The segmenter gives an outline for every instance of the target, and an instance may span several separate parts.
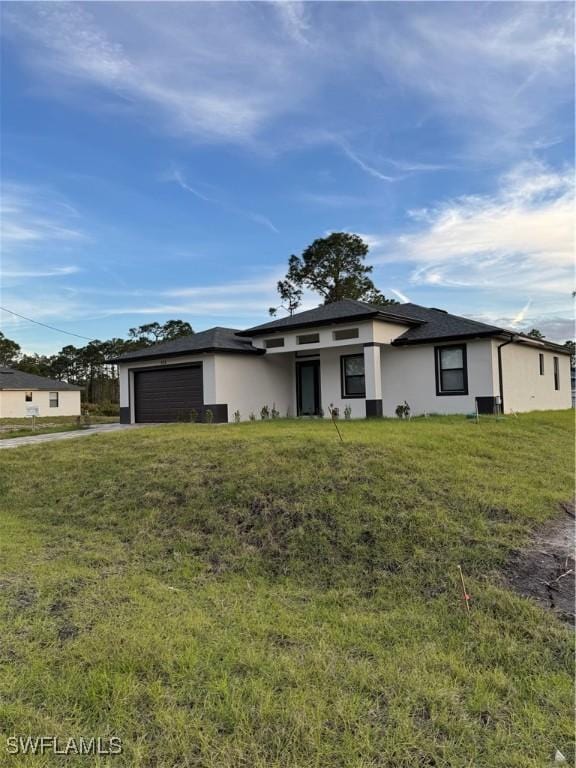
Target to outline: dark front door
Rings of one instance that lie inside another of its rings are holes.
[[[203,406],[203,373],[201,364],[182,367],[175,366],[157,369],[135,371],[134,377],[135,417],[136,422],[165,422],[186,421],[190,420],[190,413],[193,409],[200,413]]]
[[[314,360],[310,361],[296,362],[297,400],[298,416],[308,415],[306,416],[319,415],[321,406],[320,399],[320,364],[319,360]]]

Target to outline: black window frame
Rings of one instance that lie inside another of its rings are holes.
[[[320,343],[320,336],[319,332],[313,332],[307,334],[297,335],[296,339],[297,345],[304,345],[311,344]]]
[[[560,379],[559,362],[559,358],[555,355],[553,358],[554,382],[554,387],[555,391],[560,391]]]
[[[436,396],[465,396],[469,394],[468,383],[467,348],[467,344],[454,344],[438,346],[434,347],[435,363]],[[462,368],[445,370],[463,370],[463,390],[442,390],[441,383],[441,350],[458,349],[462,351]]]
[[[49,392],[49,406],[50,408],[55,407],[59,407],[59,392],[57,391],[55,392]],[[55,396],[55,401],[54,403],[53,396],[54,394]]]
[[[545,375],[545,368],[544,355],[543,353],[539,353],[539,371],[540,375]]]
[[[25,402],[33,402],[33,393],[32,391],[29,391],[25,392]]]
[[[365,370],[362,376],[364,380],[364,386],[363,393],[355,394],[347,394],[347,380],[349,377],[346,373],[346,365],[345,360],[353,358],[361,358],[364,364],[364,353],[355,353],[357,354],[343,355],[340,356],[341,375],[341,395],[342,399],[366,399],[366,389]],[[354,378],[359,378],[359,376],[355,376]]]
[[[280,348],[285,346],[285,337],[272,337],[270,338],[264,339],[264,345],[266,349]]]
[[[359,338],[359,328],[354,328],[337,329],[333,331],[332,336],[334,341],[341,341]]]

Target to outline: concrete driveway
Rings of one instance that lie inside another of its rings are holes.
[[[7,438],[0,441],[0,449],[14,448],[29,445],[35,445],[55,441],[75,439],[90,436],[96,434],[100,434],[151,426],[158,426],[153,424],[123,424],[116,423],[112,424],[107,424],[95,425],[89,428],[63,432],[50,433],[23,437]]]

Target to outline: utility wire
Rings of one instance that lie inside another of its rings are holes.
[[[94,341],[94,339],[77,334],[72,332],[66,331],[44,323],[32,319],[19,314],[9,309],[0,306],[0,310],[6,312],[19,318],[43,327],[65,334],[86,340],[90,341]]]

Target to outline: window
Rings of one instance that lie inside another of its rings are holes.
[[[436,395],[461,395],[468,394],[467,372],[466,349],[465,345],[436,347]]]
[[[350,328],[348,329],[337,330],[333,332],[333,339],[336,341],[341,340],[354,339],[359,337],[359,328]]]
[[[361,398],[365,397],[365,381],[364,358],[363,354],[357,355],[341,356],[341,363],[342,385],[342,398]]]
[[[26,392],[25,395],[25,402],[32,402],[33,400],[33,393],[31,392]]]
[[[540,352],[539,357],[539,371],[540,375],[544,375],[545,370],[544,367],[544,354]]]
[[[278,338],[270,338],[264,340],[264,344],[266,348],[273,348],[284,347],[285,341],[283,337]]]
[[[306,344],[319,343],[319,333],[310,333],[312,334],[301,335],[297,336],[297,342],[299,345]]]
[[[553,358],[554,378],[554,386],[555,390],[560,390],[559,364],[559,360],[558,356]]]
[[[49,395],[49,407],[58,407],[59,403],[59,393],[57,392],[50,392]]]

